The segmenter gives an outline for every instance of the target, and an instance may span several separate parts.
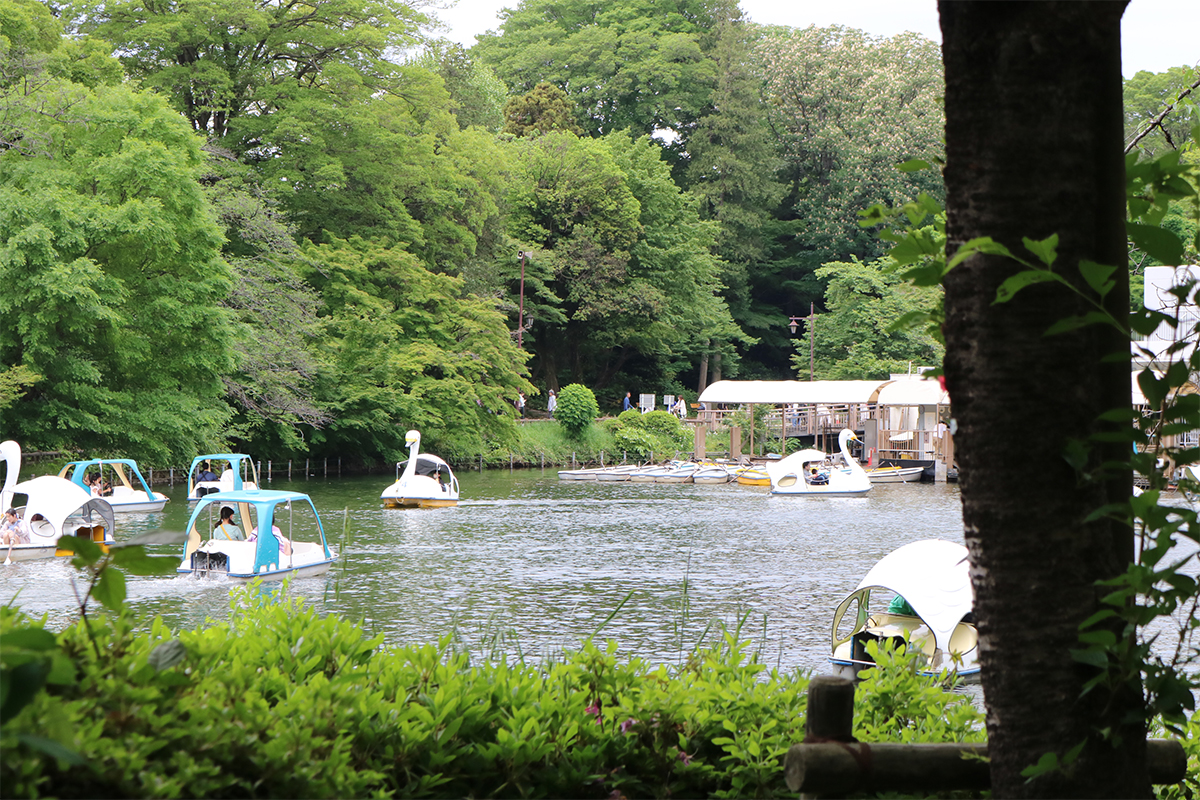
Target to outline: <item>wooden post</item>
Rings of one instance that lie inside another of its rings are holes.
[[[694,457],[699,460],[703,460],[706,456],[706,427],[702,424],[696,424],[693,426],[694,432]]]
[[[268,483],[271,483],[273,480],[273,471],[272,464],[273,464],[272,460],[268,460],[268,466],[267,471],[268,479]]]
[[[604,465],[604,452],[602,449],[600,452],[600,465],[603,469]]]
[[[292,461],[290,458],[288,461],[288,480],[291,481],[292,479]]]
[[[729,427],[730,441],[730,458],[736,461],[741,458],[741,431],[740,426],[734,425]]]
[[[337,469],[337,473],[340,478],[342,471],[342,458],[338,456]]]
[[[173,472],[174,472],[173,468],[169,468],[169,485],[173,486]]]
[[[306,459],[305,469],[305,473],[306,481],[309,477],[310,473],[310,459]]]
[[[327,479],[328,473],[328,459],[326,456],[324,459],[324,477],[326,477]]]
[[[153,468],[148,468],[148,472],[149,476],[148,481],[149,486],[153,487]]]
[[[571,461],[572,465],[572,469],[574,469],[576,465],[576,455],[574,451],[572,454],[572,459]]]

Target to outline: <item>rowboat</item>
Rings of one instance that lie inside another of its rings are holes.
[[[199,577],[217,577],[240,581],[255,579],[278,580],[288,577],[307,577],[327,573],[337,556],[328,546],[320,517],[308,495],[299,492],[250,490],[236,490],[205,495],[197,503],[187,524],[188,537],[177,573]],[[226,508],[232,512],[232,521],[222,525],[222,513]]]
[[[697,465],[690,463],[674,465],[667,466],[664,472],[655,476],[654,482],[659,483],[685,483],[692,482],[694,475],[698,468]]]
[[[770,477],[764,468],[756,467],[741,467],[736,472],[736,480],[738,484],[745,485],[770,486]]]
[[[925,467],[906,467],[886,466],[866,470],[866,474],[872,483],[896,483],[919,482]]]
[[[639,468],[631,473],[629,479],[632,482],[657,482],[659,478],[665,476],[672,468],[668,466],[656,466],[652,465]]]
[[[924,540],[904,545],[879,561],[835,610],[833,618],[830,660],[836,675],[852,678],[875,665],[865,647],[870,640],[919,649],[924,655],[922,674],[937,676],[946,670],[965,680],[976,680],[979,675],[977,630],[973,622],[973,594],[968,571],[967,551],[964,546],[941,540]],[[893,597],[887,608],[872,608],[872,593],[877,597]]]
[[[630,480],[630,475],[642,468],[637,465],[622,465],[599,469],[595,474],[595,480],[602,482],[626,482]]]
[[[697,484],[721,484],[728,483],[733,477],[729,470],[721,464],[706,464],[699,466],[693,476],[693,482]]]

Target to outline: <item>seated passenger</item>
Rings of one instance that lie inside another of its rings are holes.
[[[291,543],[283,536],[282,532],[278,526],[272,525],[272,532],[278,542],[281,555],[291,555]],[[257,527],[252,529],[249,541],[255,541],[257,537]]]
[[[3,520],[0,524],[0,543],[5,545],[26,544],[30,542],[28,525],[20,517],[16,509],[10,508],[5,512]]]
[[[245,536],[239,527],[233,522],[234,509],[230,507],[226,506],[221,508],[219,521],[213,530],[212,537],[214,539],[234,541],[241,541],[245,540]]]
[[[807,478],[807,482],[812,485],[824,485],[828,484],[828,475],[820,472],[816,466],[811,466]]]

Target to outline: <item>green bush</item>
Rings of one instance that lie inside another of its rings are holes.
[[[642,414],[638,411],[631,409],[620,414],[617,419],[618,424],[613,434],[614,447],[642,459],[654,458],[659,459],[669,458],[680,452],[691,452],[693,442],[691,433],[677,417],[665,411],[657,410]]]
[[[557,421],[572,438],[581,438],[586,430],[590,427],[600,413],[594,393],[586,387],[579,384],[570,384],[562,389],[558,396],[558,405],[555,413]]]
[[[806,674],[766,669],[731,632],[695,650],[676,668],[619,658],[616,643],[599,646],[587,640],[579,650],[538,664],[504,661],[474,663],[445,640],[436,645],[393,648],[334,616],[321,616],[298,600],[274,598],[253,586],[235,591],[230,621],[174,635],[156,619],[147,631],[134,631],[128,614],[89,615],[90,627],[78,622],[56,636],[58,651],[75,665],[76,680],[50,683],[0,728],[0,782],[7,797],[526,797],[787,797],[781,755],[804,735]],[[958,730],[939,721],[960,699],[922,684],[917,703],[901,697],[907,678],[895,684],[887,704],[924,715],[905,724],[925,737]],[[0,606],[0,646],[7,649],[44,623]],[[873,721],[859,735],[865,740],[888,727]]]

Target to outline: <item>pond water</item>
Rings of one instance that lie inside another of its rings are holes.
[[[640,656],[655,662],[677,663],[713,625],[739,625],[771,666],[825,671],[833,609],[877,560],[905,543],[930,537],[962,542],[962,515],[958,487],[945,484],[878,485],[862,498],[769,497],[764,487],[574,482],[559,481],[554,469],[459,473],[463,502],[449,509],[395,510],[381,508],[379,495],[391,476],[273,480],[268,487],[307,492],[322,514],[329,543],[341,556],[329,575],[293,581],[290,590],[322,610],[358,621],[393,644],[430,643],[449,635],[474,653],[537,656],[575,648],[588,635],[617,640],[623,657]],[[160,614],[172,627],[187,628],[227,616],[231,584],[222,580],[130,577],[128,604],[147,619]],[[52,627],[65,626],[76,614],[71,567],[65,558],[0,565],[0,598],[34,614],[48,613]],[[183,484],[157,488],[172,497],[164,513],[118,515],[117,539],[157,529],[182,530],[189,516]]]

